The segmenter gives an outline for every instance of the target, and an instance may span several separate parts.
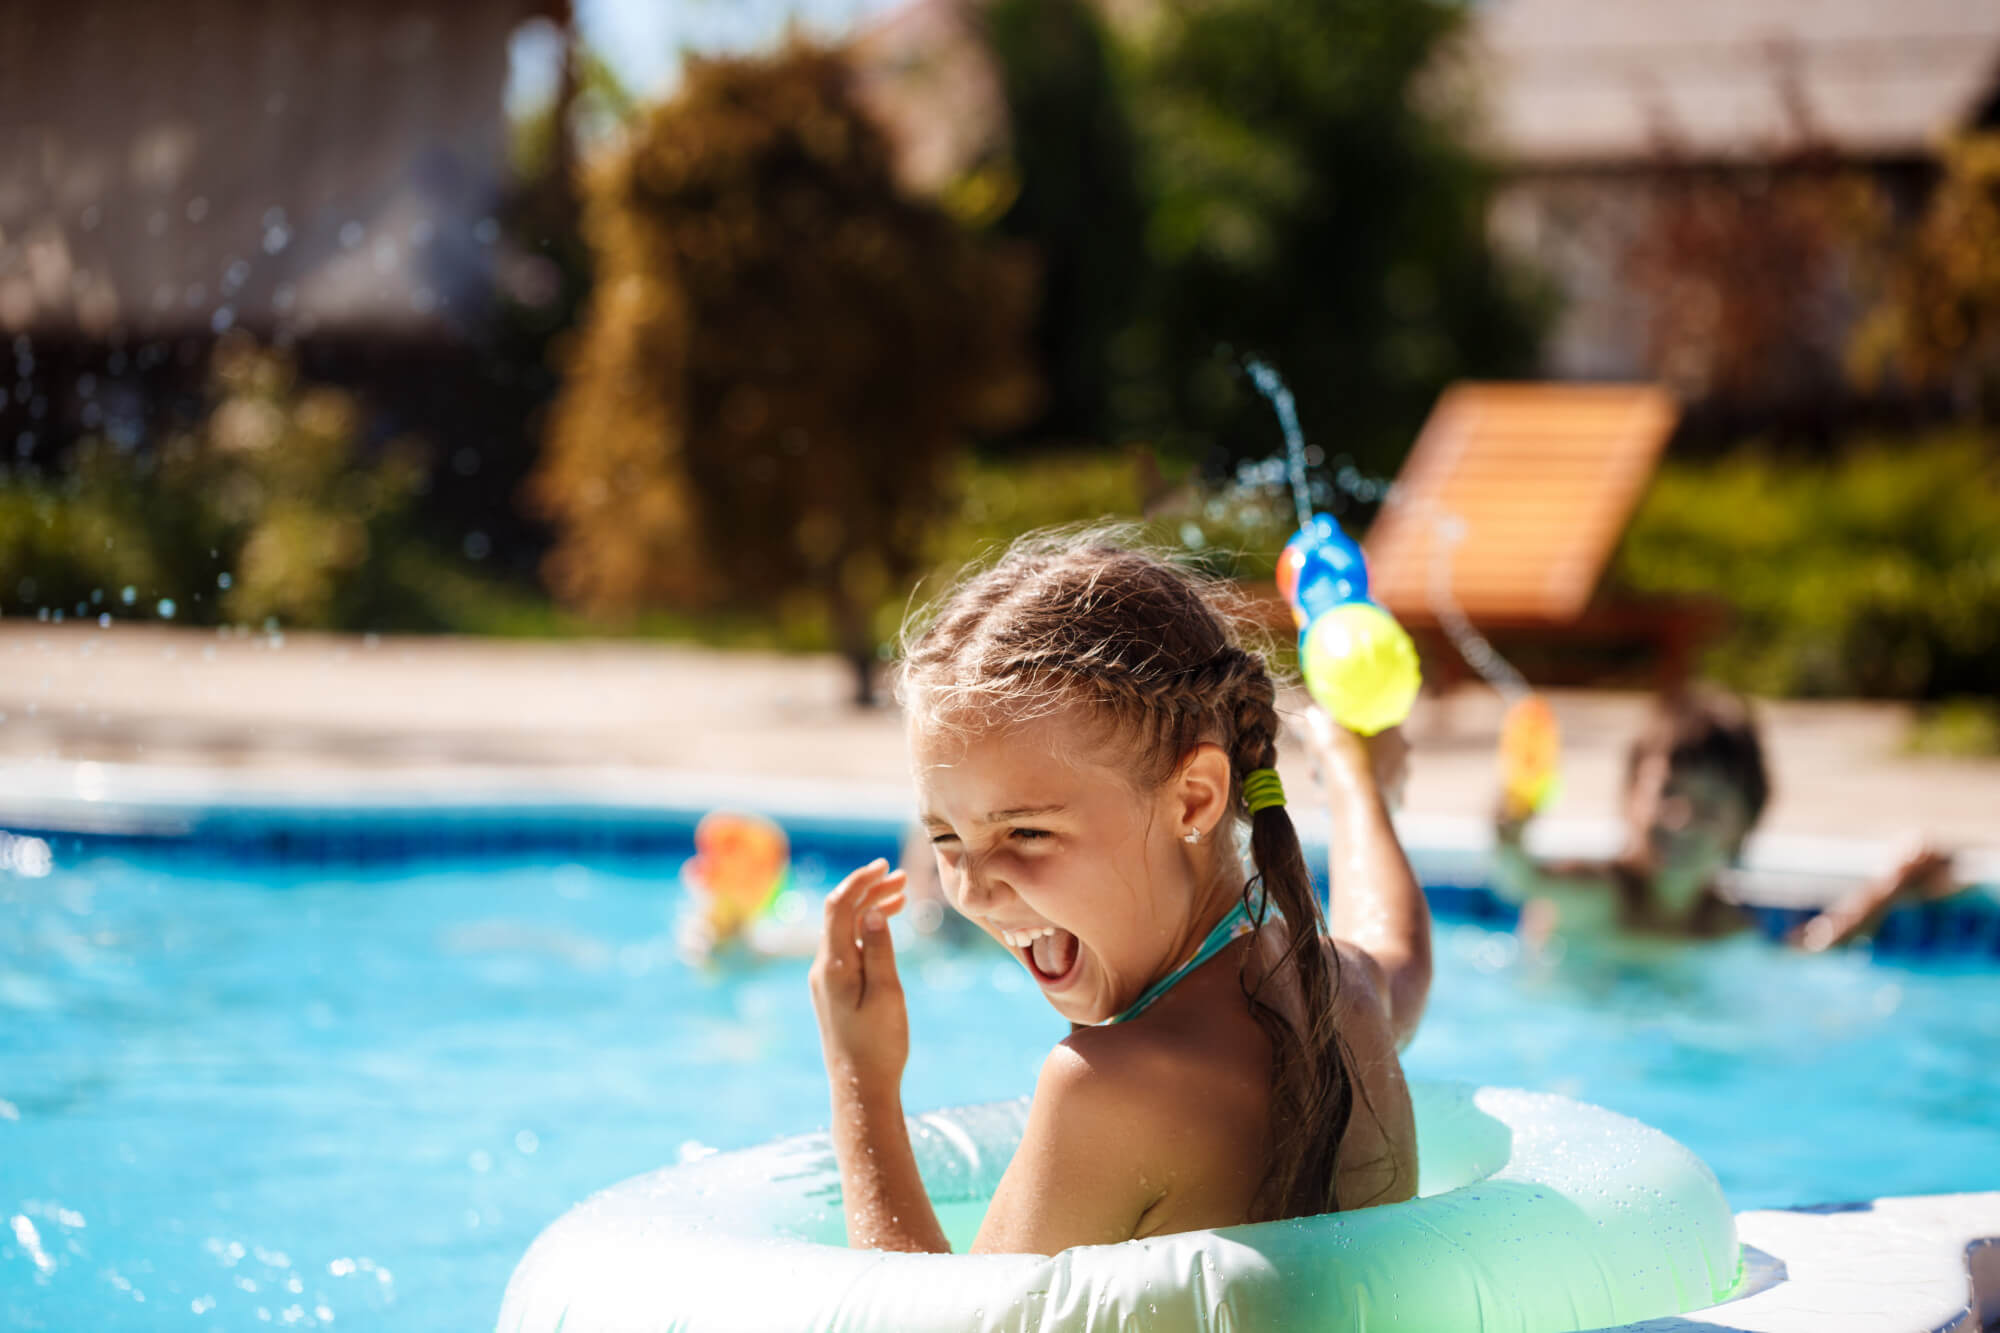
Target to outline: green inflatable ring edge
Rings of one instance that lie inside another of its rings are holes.
[[[1415,1082],[1423,1197],[1398,1205],[1065,1251],[1058,1255],[899,1255],[843,1248],[837,1171],[823,1131],[659,1170],[610,1187],[573,1208],[536,1239],[509,1282],[497,1325],[501,1333],[797,1333],[932,1333],[1134,1333],[1246,1333],[1250,1330],[1487,1329],[1558,1333],[1680,1313],[1723,1301],[1738,1282],[1735,1220],[1713,1175],[1695,1155],[1665,1134],[1618,1114],[1553,1094]],[[920,1169],[941,1215],[963,1228],[975,1220],[1018,1141],[1027,1103],[1021,1100],[935,1112],[910,1118]]]

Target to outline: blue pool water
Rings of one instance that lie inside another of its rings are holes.
[[[703,974],[677,962],[671,937],[681,833],[580,843],[567,854],[518,835],[445,854],[406,827],[347,865],[318,853],[274,858],[219,839],[168,854],[105,840],[56,847],[50,869],[17,853],[0,868],[0,1321],[24,1329],[343,1327],[420,1330],[488,1328],[512,1266],[539,1228],[587,1192],[689,1153],[745,1145],[824,1122],[824,1094],[802,960]],[[1432,1008],[1407,1061],[1415,1075],[1554,1089],[1637,1116],[1681,1138],[1710,1162],[1739,1208],[2000,1186],[2000,976],[1992,966],[1785,955],[1754,939],[1686,951],[1523,959],[1506,931],[1441,920]],[[912,1108],[1020,1095],[1063,1028],[1007,954],[982,949],[909,954],[913,1049],[905,1100]],[[884,847],[859,834],[805,849],[801,878],[820,881]]]

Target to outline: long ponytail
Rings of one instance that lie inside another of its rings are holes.
[[[1285,950],[1277,966],[1262,970],[1254,985],[1244,973],[1244,991],[1253,1015],[1273,1044],[1272,1160],[1258,1198],[1261,1216],[1286,1217],[1337,1211],[1338,1154],[1353,1114],[1355,1094],[1349,1055],[1338,1031],[1336,1001],[1340,981],[1338,953],[1324,945],[1324,919],[1295,826],[1284,806],[1270,806],[1249,815],[1250,848],[1257,875],[1245,885],[1245,900],[1255,914],[1261,901],[1282,915]],[[1274,684],[1259,660],[1250,658],[1255,667],[1240,678],[1230,756],[1236,790],[1252,771],[1276,767],[1278,723]],[[1272,985],[1295,977],[1300,1019],[1296,1024],[1265,995]]]

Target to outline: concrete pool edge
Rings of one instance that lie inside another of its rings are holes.
[[[1736,1217],[1746,1261],[1745,1291],[1729,1302],[1684,1314],[1602,1329],[1593,1333],[1705,1333],[1717,1329],[1746,1333],[1974,1333],[2000,1326],[2000,1192],[1882,1198],[1862,1203],[1741,1212]]]

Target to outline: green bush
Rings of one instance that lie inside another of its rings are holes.
[[[126,613],[145,595],[147,613],[156,609],[164,580],[141,519],[132,512],[129,492],[123,488],[107,492],[96,484],[59,486],[29,482],[0,483],[0,611],[19,615],[45,609],[67,615]],[[133,589],[129,603],[123,592]]]
[[[0,478],[0,607],[51,614],[184,617],[199,623],[264,623],[303,627],[429,627],[440,619],[420,584],[402,576],[406,513],[424,478],[414,446],[397,441],[371,458],[361,456],[359,408],[345,392],[297,382],[290,360],[241,338],[219,343],[212,362],[210,410],[196,430],[171,435],[155,448],[131,452],[91,438],[80,443],[59,479]]]
[[[2000,755],[2000,702],[1990,699],[1954,698],[1928,708],[1914,722],[1905,740],[1905,748],[1913,753],[1958,758],[1974,758]]]
[[[1787,463],[1752,453],[1705,465],[1670,464],[1662,470],[1629,529],[1612,577],[1635,592],[1713,597],[1731,608],[1731,624],[1711,651],[1706,669],[1739,688],[1784,696],[1865,696],[1922,699],[2000,695],[2000,466],[1994,445],[1967,433],[1910,441],[1865,443],[1830,464]]]

